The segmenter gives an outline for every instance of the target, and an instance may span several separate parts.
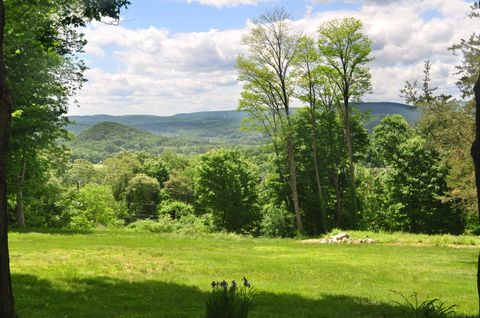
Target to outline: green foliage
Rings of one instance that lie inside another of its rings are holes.
[[[355,223],[344,210],[348,207],[346,196],[348,192],[348,181],[346,177],[348,169],[348,157],[344,143],[345,135],[339,114],[332,112],[317,112],[316,117],[316,124],[313,129],[310,112],[306,107],[297,111],[294,118],[294,123],[296,147],[296,155],[298,175],[298,188],[304,214],[305,226],[308,234],[319,234],[322,230],[319,200],[312,157],[313,148],[311,130],[316,129],[318,135],[316,147],[319,155],[317,161],[322,189],[324,193],[326,218],[326,228],[347,226],[354,227]],[[359,161],[364,159],[368,144],[368,134],[363,124],[362,118],[354,114],[351,118],[351,125],[353,129],[354,159]]]
[[[294,216],[284,205],[280,206],[276,206],[270,203],[263,206],[262,209],[261,234],[268,237],[293,237],[295,234],[295,220]]]
[[[241,155],[238,151],[222,149],[210,152],[202,156],[196,171],[195,184],[195,188],[199,202],[205,211],[211,212],[214,216],[217,226],[228,231],[241,232],[252,230],[259,218],[259,209],[257,205],[257,191],[259,180],[254,167],[252,163]]]
[[[119,212],[114,210],[120,207],[114,199],[111,192],[110,188],[105,186],[90,184],[83,187],[79,192],[74,195],[69,207],[62,216],[62,218],[67,220],[65,225],[67,228],[78,229],[86,229],[101,226],[117,226],[123,223],[116,218],[116,216]]]
[[[184,217],[185,216],[194,214],[194,207],[186,203],[180,201],[176,201],[168,200],[167,201],[163,201],[159,206],[159,207],[158,211],[159,215],[167,215],[171,217],[173,219],[179,219]]]
[[[163,192],[167,197],[175,200],[184,202],[189,203],[193,203],[194,201],[195,195],[193,187],[193,180],[186,176],[178,174],[172,174],[168,180],[164,184]]]
[[[371,77],[368,67],[365,65],[373,59],[370,56],[372,43],[368,36],[362,33],[363,24],[360,20],[353,18],[343,18],[345,19],[332,20],[325,23],[318,29],[318,48],[325,61],[326,71],[335,82],[340,92],[344,94],[342,98],[348,101],[351,97],[354,100],[359,100],[363,95],[371,90]]]
[[[217,282],[211,282],[212,290],[206,302],[206,313],[205,318],[247,318],[254,305],[256,295],[246,278],[242,278],[243,284],[239,286],[235,281],[232,281],[229,288],[227,281]]]
[[[165,163],[161,158],[157,157],[151,157],[145,159],[142,163],[143,173],[151,177],[156,179],[161,186],[164,182],[168,180],[170,175],[170,171]]]
[[[383,162],[390,166],[399,156],[399,146],[404,142],[412,135],[410,126],[403,116],[399,115],[388,115],[374,128],[372,138],[372,148],[375,156],[379,162]]]
[[[443,199],[449,191],[447,184],[448,168],[440,159],[439,153],[427,147],[425,140],[418,135],[410,138],[396,147],[395,151],[397,155],[387,168],[374,168],[369,171],[365,168],[360,170],[360,178],[362,183],[358,190],[362,198],[363,214],[362,227],[369,229],[396,231],[407,231],[417,233],[462,233],[464,228],[464,221],[462,211],[450,201]]]
[[[214,225],[210,214],[206,214],[199,217],[192,214],[185,215],[178,219],[173,219],[168,215],[163,214],[156,220],[138,220],[133,222],[128,225],[128,228],[137,231],[146,231],[156,233],[169,233],[188,234],[204,234],[214,232]]]
[[[113,195],[116,200],[120,200],[124,199],[126,189],[130,180],[134,177],[135,174],[141,171],[141,164],[135,155],[131,153],[125,152],[123,153],[118,153],[113,156],[108,158],[103,162],[103,166],[105,174],[105,182],[111,186]]]
[[[125,190],[125,199],[129,212],[129,219],[131,220],[153,218],[157,216],[157,205],[160,201],[160,185],[157,180],[144,174],[137,174],[128,182],[128,186]]]
[[[98,182],[100,181],[100,177],[98,172],[90,161],[83,159],[76,159],[72,164],[69,170],[67,172],[66,179],[66,183],[75,185],[78,187],[91,183]]]
[[[453,309],[455,305],[448,306],[440,300],[435,298],[431,299],[426,299],[420,302],[416,293],[412,295],[413,300],[412,301],[400,293],[396,293],[403,298],[404,302],[407,306],[403,313],[403,317],[408,318],[443,318],[454,317],[455,313]],[[401,303],[397,303],[401,305]]]
[[[455,233],[461,233],[463,229],[459,212],[447,203],[442,202],[441,198],[447,191],[447,187],[446,178],[448,174],[448,169],[440,162],[438,153],[427,148],[424,141],[421,137],[417,136],[408,140],[399,146],[399,154],[398,159],[394,162],[387,178],[387,185],[391,202],[397,202],[402,203],[402,207],[398,212],[408,218],[408,226],[405,230],[413,232],[440,233],[444,232]]]

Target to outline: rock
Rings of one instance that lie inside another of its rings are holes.
[[[335,242],[340,241],[345,238],[346,239],[350,238],[350,235],[347,233],[340,233],[332,237],[332,242],[333,240]]]

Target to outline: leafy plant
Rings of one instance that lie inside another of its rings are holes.
[[[256,295],[247,279],[243,276],[242,283],[243,281],[243,286],[238,286],[236,282],[232,281],[230,287],[225,280],[221,282],[213,281],[211,284],[212,290],[206,302],[206,318],[247,318],[250,311],[254,305],[254,300]]]
[[[397,292],[392,291],[402,297],[407,306],[403,306],[403,317],[408,318],[446,318],[455,316],[455,312],[453,309],[455,305],[448,306],[443,302],[436,298],[430,299],[427,298],[423,301],[419,301],[418,293],[413,293],[411,297],[414,300],[410,300],[402,294]],[[405,305],[401,303],[395,302],[400,305]]]

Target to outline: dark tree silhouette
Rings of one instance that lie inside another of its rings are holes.
[[[0,0],[0,318],[14,318],[18,317],[15,310],[10,271],[8,241],[7,193],[7,164],[9,139],[12,114],[12,94],[8,89],[6,82],[7,75],[4,56],[5,14],[5,0]],[[69,12],[70,14],[62,18],[59,22],[62,26],[75,28],[79,26],[84,26],[89,22],[93,20],[101,20],[102,17],[109,17],[118,21],[121,9],[126,7],[130,4],[129,0],[73,0],[64,2],[52,2],[51,5],[64,6],[60,12]],[[26,4],[27,10],[22,14],[26,14],[28,10],[34,10],[33,6],[37,5],[36,9],[48,9],[45,5],[29,2]],[[45,32],[53,32],[48,35],[55,34],[54,26],[52,22],[52,29]],[[20,5],[25,4],[20,1],[14,5]],[[79,5],[82,10],[78,10]]]

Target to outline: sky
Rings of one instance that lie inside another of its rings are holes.
[[[89,68],[85,74],[88,81],[76,98],[80,106],[70,106],[69,115],[86,115],[101,114],[120,115],[133,114],[170,115],[189,112],[236,109],[242,86],[237,80],[235,62],[238,55],[248,52],[241,42],[242,35],[247,34],[252,27],[252,21],[267,10],[277,7],[284,7],[291,13],[294,30],[315,37],[319,26],[328,20],[346,17],[355,17],[363,22],[365,32],[373,42],[372,51],[373,60],[369,65],[372,76],[373,93],[364,96],[364,101],[383,101],[402,102],[399,92],[406,80],[421,80],[424,60],[430,60],[432,64],[432,85],[439,87],[438,92],[459,96],[456,86],[455,65],[460,64],[461,58],[446,49],[480,28],[480,20],[467,18],[472,1],[460,0],[351,0],[340,1],[324,0],[131,0],[132,4],[124,13],[118,26],[101,23],[93,23],[83,30],[88,41],[82,56]]]

